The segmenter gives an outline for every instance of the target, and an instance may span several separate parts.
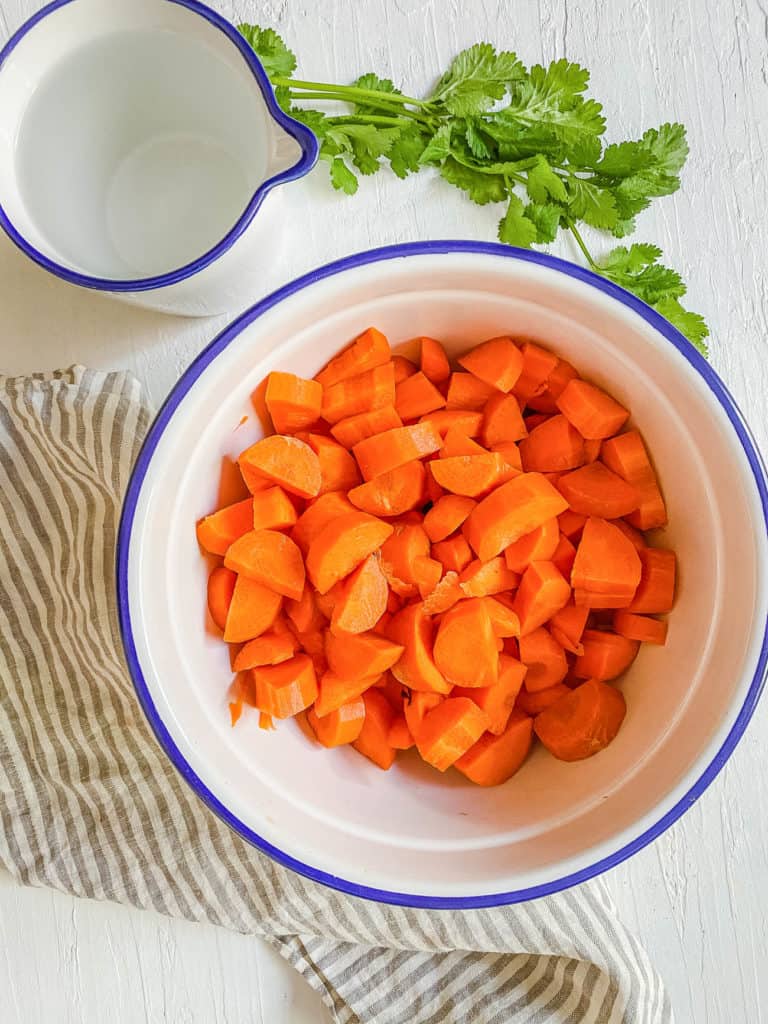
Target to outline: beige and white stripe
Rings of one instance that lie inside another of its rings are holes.
[[[325,889],[273,863],[236,836],[201,804],[178,778],[154,740],[140,710],[124,666],[114,601],[114,549],[121,497],[149,419],[136,381],[127,374],[74,369],[0,381],[0,859],[21,882],[124,903],[264,936],[320,993],[340,1024],[534,1024],[574,1022],[656,1024],[673,1020],[668,998],[643,949],[619,923],[602,885],[597,881],[548,899],[506,908],[461,912],[416,911],[366,902]]]

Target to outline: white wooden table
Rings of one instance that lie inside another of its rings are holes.
[[[311,5],[265,0],[222,0],[214,5],[232,19],[275,25],[299,54],[301,77],[340,82],[373,68],[421,90],[458,49],[482,38],[514,50],[529,63],[565,56],[587,65],[615,136],[627,137],[670,119],[687,124],[692,150],[681,193],[641,217],[638,237],[659,242],[690,284],[690,305],[704,312],[713,329],[712,360],[747,414],[764,450],[768,450],[768,216],[768,12],[762,0],[697,0],[675,5],[668,0],[521,0],[493,3],[483,0],[321,0]],[[0,879],[0,1018],[5,1022],[230,1022],[306,1024],[326,1019],[316,997],[259,941],[206,927],[18,887],[8,877]],[[768,776],[765,770],[768,724],[762,708],[726,770],[694,808],[658,842],[609,874],[606,879],[624,919],[639,934],[668,985],[680,1024],[768,1021]],[[133,369],[157,405],[191,359],[226,321],[179,320],[136,310],[67,286],[27,262],[2,235],[0,242],[0,371],[18,373],[76,362]],[[286,224],[286,258],[264,277],[264,292],[315,265],[364,247],[428,237],[494,238],[497,209],[474,207],[428,172],[404,183],[383,175],[368,181],[353,199],[332,195],[322,168],[291,191],[294,212]],[[38,0],[0,0],[0,40],[43,4]]]

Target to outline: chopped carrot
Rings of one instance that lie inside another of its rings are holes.
[[[266,731],[270,731],[275,729],[272,716],[263,712],[259,712],[259,728]]]
[[[365,439],[354,446],[353,452],[365,480],[369,481],[378,476],[414,460],[418,460],[439,450],[441,446],[441,437],[429,423],[418,423],[414,425],[392,429]]]
[[[532,693],[523,688],[520,692],[515,703],[515,708],[528,715],[535,717],[562,697],[567,695],[571,692],[570,688],[561,682],[551,687]]]
[[[555,564],[561,573],[566,579],[570,579],[573,565],[575,560],[576,553],[576,549],[570,539],[566,535],[561,534],[559,540],[558,545],[550,560]]]
[[[323,595],[339,580],[348,575],[369,555],[378,549],[393,532],[391,525],[366,513],[355,511],[340,516],[325,525],[310,543],[306,561],[307,572],[316,590]]]
[[[372,326],[358,336],[344,351],[334,358],[314,378],[326,389],[344,380],[357,376],[363,372],[385,364],[390,360],[391,353],[389,344],[385,336]]]
[[[456,534],[445,540],[432,545],[432,556],[441,563],[445,572],[461,572],[472,560],[472,552],[466,538],[461,534]]]
[[[465,594],[470,597],[483,597],[515,589],[519,583],[520,576],[508,568],[504,559],[500,555],[485,562],[477,558],[471,562],[462,570],[459,578],[461,587]]]
[[[417,585],[415,560],[419,557],[428,557],[430,553],[430,542],[423,527],[419,524],[397,523],[388,539],[383,543],[381,551],[382,561],[388,569],[388,578],[395,577],[407,585]]]
[[[491,619],[485,602],[478,598],[471,598],[455,605],[443,615],[434,640],[434,660],[443,677],[451,684],[468,687],[480,687],[493,685],[498,679],[499,658]]]
[[[290,632],[277,634],[273,632],[263,634],[259,637],[245,643],[234,659],[233,668],[238,672],[262,666],[275,665],[287,660],[295,655],[297,643],[295,637]]]
[[[532,561],[542,561],[551,560],[558,546],[560,538],[559,524],[556,516],[547,520],[534,530],[524,535],[507,547],[504,552],[506,563],[510,570],[516,573],[522,573]]]
[[[353,744],[354,748],[383,770],[388,770],[395,760],[396,751],[389,742],[389,731],[395,716],[390,704],[382,694],[375,689],[370,689],[363,696],[365,711],[363,728]]]
[[[531,562],[523,575],[514,602],[514,608],[520,620],[520,637],[532,632],[547,621],[558,611],[567,604],[572,589],[551,561]]]
[[[430,510],[425,515],[423,524],[430,541],[435,542],[443,540],[459,528],[477,504],[472,498],[462,495],[446,494],[438,499]]]
[[[419,422],[429,422],[437,433],[443,436],[453,427],[461,429],[467,436],[474,437],[480,436],[483,418],[483,411],[458,409],[442,409],[422,417]]]
[[[356,510],[345,494],[338,492],[330,492],[320,496],[311,502],[299,518],[291,533],[291,537],[305,556],[312,542],[327,524],[341,516]]]
[[[590,609],[569,603],[553,615],[548,623],[548,627],[554,638],[563,648],[572,653],[577,654],[582,654],[581,638],[587,623]]]
[[[638,552],[643,550],[648,546],[642,532],[631,525],[623,519],[617,519],[612,522],[631,542]]]
[[[403,713],[396,716],[391,725],[388,734],[388,741],[390,745],[397,750],[407,750],[414,746],[415,741]]]
[[[494,633],[498,638],[518,637],[520,633],[520,624],[518,616],[509,603],[511,599],[503,595],[487,596],[484,600],[490,616]]]
[[[606,747],[616,736],[625,716],[626,706],[624,698],[620,691],[596,679],[591,679],[561,698],[538,715],[534,722],[535,733],[551,753],[561,760],[570,761],[580,760],[593,755]]]
[[[427,712],[414,735],[419,752],[424,760],[440,771],[445,771],[480,738],[488,725],[488,717],[473,701],[465,697],[449,697],[432,710]]]
[[[487,449],[465,434],[460,427],[449,428],[445,436],[440,451],[440,458],[443,459],[457,456],[487,454]]]
[[[395,408],[400,417],[405,420],[410,420],[435,411],[444,407],[447,400],[423,372],[415,372],[396,385]]]
[[[546,414],[525,414],[524,421],[529,434],[537,427],[554,417]]]
[[[518,660],[502,652],[499,656],[499,669],[498,682],[490,686],[478,688],[455,687],[451,696],[469,697],[487,714],[489,723],[487,727],[489,732],[499,735],[504,731],[527,672],[527,667]]]
[[[518,443],[524,472],[560,472],[576,468],[585,462],[584,439],[563,415],[557,415],[548,418],[536,426],[532,426],[528,420],[529,434]]]
[[[392,356],[392,364],[394,368],[394,377],[396,386],[403,381],[414,375],[418,372],[417,366],[410,360],[400,354]]]
[[[509,337],[496,337],[476,346],[458,360],[462,367],[491,387],[505,393],[510,392],[519,379],[523,366],[523,356],[520,350]]]
[[[375,409],[394,405],[395,393],[394,366],[389,362],[329,386],[324,386],[322,409],[322,417],[332,426],[341,420]]]
[[[430,507],[443,497],[446,493],[433,477],[431,473],[427,471],[425,478],[425,506]]]
[[[642,570],[641,577],[632,601],[627,607],[628,611],[635,613],[662,614],[671,610],[674,602],[676,575],[676,559],[674,551],[658,548],[647,548],[639,553]]]
[[[660,645],[665,645],[667,633],[667,623],[663,621],[649,617],[620,610],[614,613],[613,620],[613,627],[616,633],[628,639]]]
[[[310,708],[307,713],[307,719],[319,743],[327,748],[331,748],[352,743],[357,740],[363,728],[365,716],[365,705],[363,697],[358,697],[320,718],[314,709]]]
[[[217,627],[223,632],[225,628],[226,622],[236,583],[237,577],[235,573],[222,566],[213,569],[209,575],[207,587],[207,604],[211,618]]]
[[[221,458],[220,465],[219,482],[217,491],[216,508],[220,509],[225,506],[237,503],[250,497],[251,493],[246,485],[236,460],[230,456],[226,455]],[[265,485],[270,486],[266,480]]]
[[[293,540],[276,530],[254,530],[242,536],[229,547],[225,556],[225,566],[287,597],[297,600],[301,598],[304,586],[305,574],[304,562],[300,550]]]
[[[321,473],[321,486],[317,494],[321,495],[330,492],[347,491],[360,483],[360,476],[356,462],[351,453],[334,439],[310,432],[305,439],[316,454],[320,463]]]
[[[428,615],[434,615],[441,614],[446,611],[458,601],[464,599],[466,595],[458,582],[458,573],[453,570],[448,570],[432,591],[423,601],[422,606],[424,613]]]
[[[566,386],[557,400],[557,407],[585,439],[600,439],[610,437],[618,432],[629,417],[629,412],[601,389],[594,385],[579,379],[573,379]]]
[[[508,468],[506,461],[499,453],[487,452],[478,454],[454,456],[434,460],[429,463],[429,469],[439,484],[446,490],[452,493],[475,498],[485,494],[497,485],[503,478]]]
[[[516,709],[510,715],[505,730],[497,736],[490,730],[478,739],[475,744],[455,762],[454,766],[472,782],[481,786],[495,786],[507,782],[520,768],[526,759],[531,748],[533,736],[533,720],[527,715]]]
[[[422,601],[433,593],[443,575],[443,568],[441,562],[426,556],[417,556],[414,560],[414,568],[413,572],[417,588]]]
[[[566,499],[572,511],[582,515],[600,517],[606,519],[615,519],[628,514],[638,507],[639,495],[636,489],[597,461],[562,476],[558,482],[557,487]]]
[[[359,442],[367,438],[393,428],[402,427],[402,422],[394,407],[390,405],[368,411],[340,420],[332,426],[331,433],[335,439],[347,449],[351,449]]]
[[[277,665],[260,667],[252,669],[252,677],[255,690],[256,707],[261,711],[279,719],[291,717],[306,709],[314,702],[318,693],[316,677],[312,660],[305,654],[297,654],[292,658]]]
[[[273,590],[245,576],[238,575],[227,614],[224,632],[224,640],[228,643],[241,643],[258,637],[271,627],[280,610],[283,598]]]
[[[414,690],[404,699],[403,710],[405,719],[411,733],[414,737],[426,714],[442,703],[445,697],[435,692]]]
[[[268,529],[283,530],[297,523],[297,515],[295,507],[282,488],[275,486],[254,494],[251,500],[252,508],[252,530]]]
[[[587,518],[586,516],[577,514],[568,508],[558,516],[558,522],[560,531],[562,535],[575,542],[582,532]]]
[[[637,509],[630,514],[628,518],[631,525],[643,531],[664,526],[667,522],[667,511],[654,469],[641,436],[637,431],[633,430],[607,439],[602,443],[601,457],[606,466],[634,487],[638,492],[640,500]]]
[[[431,621],[418,603],[406,606],[394,616],[389,625],[389,637],[403,648],[400,658],[392,667],[392,673],[398,681],[414,690],[424,690],[439,693],[449,693],[450,686],[436,665],[433,652]]]
[[[358,508],[373,515],[388,517],[399,515],[422,504],[425,492],[427,472],[422,462],[412,461],[382,474],[350,490],[348,496],[351,503]]]
[[[345,580],[336,585],[340,588],[332,613],[330,628],[335,633],[346,633],[359,634],[374,629],[379,620],[386,610],[389,590],[386,578],[382,572],[379,554],[370,554]]]
[[[288,434],[303,430],[312,425],[319,419],[323,392],[322,385],[314,380],[307,380],[290,373],[274,371],[268,375],[265,396],[266,406],[276,433],[281,434]]]
[[[602,445],[602,441],[598,439],[585,439],[584,444],[584,456],[586,464],[590,464],[596,461],[600,456]]]
[[[224,555],[229,546],[242,535],[253,529],[253,498],[247,499],[225,507],[199,521],[196,528],[198,542],[209,554]]]
[[[309,445],[294,437],[279,435],[272,435],[257,442],[239,455],[239,465],[248,486],[253,491],[256,485],[253,481],[268,481],[299,497],[310,498],[318,494],[321,483],[321,468],[318,458]]]
[[[318,685],[318,695],[314,704],[314,710],[318,718],[322,718],[359,697],[377,683],[380,677],[376,675],[365,676],[353,680],[341,678],[331,670],[326,670],[320,678]]]
[[[351,680],[380,675],[392,667],[405,652],[401,643],[393,641],[373,632],[340,635],[328,632],[325,639],[325,650],[329,666],[333,672],[341,678]]]
[[[519,448],[515,442],[509,441],[496,442],[491,446],[491,450],[502,455],[510,467],[517,470],[518,472],[522,472],[522,463]]]
[[[527,405],[538,412],[546,414],[555,414],[558,410],[555,402],[571,379],[578,378],[578,373],[572,365],[561,358],[546,380],[546,387],[540,394],[532,396],[527,400]]]
[[[480,420],[482,423],[482,412],[487,401],[495,391],[493,387],[469,372],[455,372],[451,374],[448,388],[446,410],[475,411],[480,412]]]
[[[541,394],[546,389],[550,378],[559,363],[559,358],[547,350],[531,342],[527,342],[522,345],[521,351],[522,357],[522,370],[513,390],[522,404],[526,404],[534,397]]]
[[[612,633],[595,630],[585,630],[582,636],[583,653],[576,658],[573,669],[575,677],[609,680],[621,675],[635,659],[639,649],[639,642]]]
[[[483,443],[488,447],[505,442],[516,442],[526,437],[528,432],[516,396],[499,393],[490,397],[485,406],[482,434]]]
[[[602,597],[618,599],[624,598],[626,605],[632,600],[641,578],[641,558],[631,541],[613,524],[603,519],[591,517],[587,520],[577,550],[571,576],[571,583],[575,590],[583,590],[597,598]],[[591,607],[614,607],[617,605],[592,603]]]
[[[442,345],[436,340],[429,337],[420,337],[420,367],[425,376],[435,384],[439,384],[449,379],[451,370],[448,359]]]
[[[524,687],[531,693],[543,690],[562,682],[568,671],[568,664],[564,649],[545,627],[540,627],[525,635],[521,636],[519,642],[520,660],[528,669],[525,678]]]
[[[477,505],[465,522],[470,543],[480,559],[486,561],[502,552],[505,548],[558,514],[566,508],[566,501],[542,475],[535,473],[524,473],[502,485]]]
[[[319,630],[325,623],[325,618],[318,609],[313,588],[305,579],[305,585],[301,597],[297,600],[287,599],[285,603],[285,611],[296,632],[303,633]]]

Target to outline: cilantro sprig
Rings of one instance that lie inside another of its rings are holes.
[[[320,141],[320,158],[328,163],[332,187],[352,196],[357,191],[359,175],[372,175],[387,165],[401,179],[429,165],[477,204],[506,204],[497,229],[500,241],[525,248],[553,242],[561,229],[570,232],[591,269],[633,292],[667,318],[705,355],[708,329],[702,317],[684,308],[680,301],[687,290],[678,273],[661,263],[661,249],[646,243],[618,246],[596,260],[578,230],[582,223],[622,239],[635,231],[635,217],[659,197],[675,193],[688,151],[684,126],[669,123],[645,132],[639,139],[604,145],[605,121],[601,104],[586,95],[589,71],[564,59],[528,68],[514,54],[480,42],[457,55],[427,98],[406,96],[389,80],[368,72],[347,86],[294,79],[298,60],[274,30],[243,24],[239,29],[261,59],[282,108],[309,127]],[[321,110],[306,105],[310,100],[345,106]]]

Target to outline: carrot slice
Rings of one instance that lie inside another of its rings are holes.
[[[296,632],[301,633],[318,630],[325,625],[325,618],[320,612],[317,606],[312,585],[305,581],[305,585],[301,596],[298,600],[288,599],[285,603],[286,613]]]
[[[578,377],[578,373],[572,365],[561,358],[546,380],[546,387],[540,394],[532,396],[527,400],[528,406],[540,413],[553,414],[557,412],[556,401],[570,380]]]
[[[504,393],[509,392],[517,383],[523,368],[523,354],[510,338],[502,336],[490,339],[476,346],[458,359],[459,364],[486,384]]]
[[[548,623],[548,627],[553,637],[564,649],[576,654],[582,654],[581,638],[587,623],[590,609],[570,603],[554,614]]]
[[[389,734],[395,715],[387,699],[377,689],[370,689],[364,695],[365,714],[363,727],[357,739],[353,744],[354,748],[383,770],[388,770],[395,760],[396,751],[389,742]]]
[[[268,375],[265,396],[266,406],[276,433],[281,434],[295,433],[312,425],[319,419],[322,401],[322,385],[314,380],[307,380],[290,373],[274,371]]]
[[[365,716],[365,704],[362,697],[358,697],[322,717],[318,716],[314,708],[310,708],[307,713],[307,719],[319,743],[327,748],[331,748],[352,743],[357,740],[363,728]]]
[[[460,427],[453,427],[448,430],[444,438],[440,452],[441,459],[457,456],[487,454],[487,450],[463,432]]]
[[[518,660],[502,652],[499,656],[499,673],[498,682],[490,686],[479,688],[471,688],[455,687],[451,696],[462,696],[471,698],[487,715],[489,723],[487,727],[489,732],[499,735],[504,731],[527,672],[527,667]]]
[[[340,516],[325,525],[310,543],[306,561],[306,568],[310,579],[318,592],[323,595],[339,580],[348,575],[369,555],[376,551],[393,532],[391,525],[363,512],[355,511]]]
[[[395,398],[395,408],[400,417],[406,420],[414,419],[445,407],[446,399],[424,373],[415,371],[412,375],[402,380],[396,385]]]
[[[424,528],[429,538],[433,543],[443,540],[460,527],[477,504],[472,498],[462,495],[447,494],[439,498],[426,514],[423,523]]]
[[[635,659],[640,646],[639,642],[611,633],[594,630],[585,630],[582,636],[583,653],[575,659],[573,671],[576,678],[588,678],[606,680],[615,678],[623,673]]]
[[[665,645],[667,633],[667,623],[660,620],[620,610],[615,612],[613,618],[613,628],[619,635],[629,639],[661,645]]]
[[[622,519],[616,519],[613,523],[631,542],[638,552],[642,551],[648,546],[644,536],[639,530]]]
[[[368,513],[386,517],[400,515],[423,503],[426,483],[426,469],[420,461],[412,461],[380,475],[350,490],[348,496],[351,503],[358,508]]]
[[[392,673],[398,681],[414,690],[424,690],[439,693],[449,693],[450,686],[436,665],[433,652],[431,621],[419,604],[412,604],[405,607],[392,618],[388,631],[390,639],[403,648],[400,658],[392,667]]]
[[[411,691],[404,700],[403,708],[404,716],[410,732],[414,736],[427,713],[444,701],[445,697],[435,692],[423,691]]]
[[[228,547],[238,538],[253,528],[253,498],[249,498],[228,506],[200,520],[196,527],[197,538],[200,545],[211,554],[224,555]]]
[[[465,753],[453,765],[471,781],[477,785],[486,787],[500,785],[508,781],[520,768],[526,759],[531,748],[533,736],[533,720],[527,715],[515,709],[509,717],[508,724],[502,733],[495,735],[490,730],[484,735]]]
[[[454,570],[448,570],[432,591],[422,602],[423,612],[428,615],[436,615],[445,612],[458,601],[464,599],[466,595],[458,583],[458,573]]]
[[[272,626],[280,610],[283,597],[271,589],[245,576],[238,576],[234,588],[225,623],[224,640],[228,643],[241,643],[259,636]]]
[[[585,591],[594,596],[603,595],[616,598],[624,597],[627,603],[632,600],[641,578],[641,556],[620,529],[603,519],[594,517],[587,520],[578,547],[571,575],[571,583],[575,589]]]
[[[596,461],[564,475],[559,480],[557,486],[568,502],[572,511],[582,515],[600,517],[606,519],[614,519],[627,515],[637,508],[640,498],[638,491],[619,476],[613,473],[600,462]]]
[[[347,491],[360,483],[360,476],[356,462],[351,453],[334,439],[314,433],[310,433],[306,436],[306,441],[317,455],[321,470],[321,486],[317,494],[321,495],[328,492]]]
[[[485,494],[499,483],[508,471],[508,465],[501,454],[494,452],[476,454],[451,456],[434,460],[429,463],[429,468],[436,481],[446,490],[452,493],[475,498]]]
[[[335,633],[346,633],[359,634],[373,629],[386,610],[389,587],[382,571],[379,554],[370,554],[353,573],[338,585],[340,589],[333,609],[330,628]]]
[[[554,686],[532,693],[523,688],[516,699],[515,708],[528,715],[535,717],[562,697],[567,695],[571,692],[570,688],[562,683],[558,683]]]
[[[522,463],[519,448],[516,442],[506,441],[496,443],[491,446],[491,450],[502,455],[510,467],[517,470],[518,472],[522,472]]]
[[[582,533],[587,517],[576,513],[569,509],[567,509],[558,516],[560,532],[575,543],[577,539]]]
[[[290,632],[284,633],[264,633],[259,637],[245,643],[236,656],[233,663],[233,669],[238,672],[262,666],[275,665],[287,660],[295,655],[297,644],[296,639]]]
[[[551,560],[557,549],[560,539],[560,531],[557,517],[551,517],[534,530],[524,535],[505,549],[504,555],[508,568],[515,573],[522,573],[532,561],[542,561]]]
[[[459,579],[461,587],[465,594],[470,597],[483,597],[515,589],[519,583],[520,576],[508,568],[502,556],[497,556],[486,562],[476,559],[468,564],[461,572]]]
[[[419,423],[409,426],[392,429],[365,439],[354,446],[353,450],[364,479],[368,481],[407,463],[424,457],[438,451],[441,446],[441,439],[430,423]]]
[[[519,442],[519,448],[524,471],[553,472],[560,472],[576,468],[585,462],[584,439],[563,415],[549,417],[535,427],[527,420],[530,433]]]
[[[443,677],[451,684],[468,687],[480,687],[493,685],[498,679],[499,659],[492,622],[485,602],[476,597],[457,604],[443,615],[434,642],[434,660]]]
[[[518,617],[508,602],[512,599],[505,595],[499,595],[495,597],[489,596],[484,599],[491,619],[493,631],[496,636],[501,638],[518,637],[520,633],[520,623]]]
[[[498,487],[494,492],[480,502],[467,519],[466,528],[469,541],[479,558],[486,561],[502,552],[505,548],[563,511],[567,505],[566,501],[550,483],[539,473],[524,473]]]
[[[639,557],[642,567],[642,574],[632,601],[626,609],[635,613],[656,614],[665,613],[671,610],[674,603],[676,574],[676,557],[674,551],[658,548],[647,548],[639,552]]]
[[[297,523],[297,515],[295,507],[282,488],[275,486],[256,493],[251,499],[252,507],[252,530],[268,529],[283,530]]]
[[[521,346],[522,362],[522,370],[513,390],[522,404],[527,404],[531,398],[542,393],[546,388],[550,377],[559,362],[558,357],[549,351],[531,342],[526,342]]]
[[[547,621],[558,611],[567,604],[572,589],[551,561],[531,562],[523,575],[514,602],[514,609],[520,620],[520,637],[532,632]]]
[[[495,389],[471,373],[455,372],[451,374],[447,395],[446,407],[447,411],[455,410],[480,412],[480,422],[482,422],[482,411]]]
[[[449,697],[426,714],[414,735],[419,752],[424,760],[443,773],[452,765],[471,747],[476,743],[487,727],[488,717],[471,699],[463,697]]]
[[[642,531],[664,526],[667,522],[667,511],[657,478],[641,436],[634,430],[603,441],[601,449],[601,457],[606,466],[633,486],[638,492],[640,499],[637,509],[629,515],[629,523]]]
[[[335,357],[314,378],[325,388],[387,363],[390,359],[391,352],[389,344],[385,336],[375,328],[370,327],[359,335],[345,350]]]
[[[397,750],[405,750],[409,749],[415,745],[415,741],[405,718],[404,714],[396,716],[391,725],[388,734],[388,741],[390,745]]]
[[[403,422],[392,405],[366,411],[336,422],[331,429],[331,433],[335,439],[347,449],[351,449],[358,443],[367,438],[390,429],[401,427]]]
[[[371,687],[376,684],[380,677],[376,675],[364,676],[355,680],[341,678],[329,669],[320,676],[318,687],[318,695],[314,703],[314,711],[318,718],[322,718],[359,697]]]
[[[440,562],[430,557],[422,556],[415,556],[413,573],[420,597],[423,600],[433,593],[443,574],[443,568]]]
[[[543,626],[526,635],[521,636],[519,641],[520,659],[528,668],[524,684],[527,691],[532,692],[543,690],[562,682],[568,671],[568,664],[563,647]]]
[[[606,747],[616,736],[625,716],[626,704],[621,692],[599,680],[591,679],[561,698],[537,716],[534,722],[534,730],[544,745],[555,757],[567,761],[577,761],[593,755]]]
[[[445,540],[432,545],[432,556],[440,562],[445,572],[461,572],[472,560],[472,552],[466,538],[461,534],[457,534]]]
[[[600,439],[610,437],[618,432],[629,417],[629,412],[604,391],[596,386],[580,379],[573,379],[566,386],[555,403],[560,411],[585,439]]]
[[[237,578],[236,574],[228,569],[220,566],[213,569],[208,578],[207,591],[207,604],[212,620],[220,630],[224,631],[227,617],[234,591]]]
[[[450,367],[448,359],[441,343],[429,337],[420,337],[420,367],[425,376],[435,384],[444,383],[450,376]]]
[[[392,363],[394,370],[395,383],[396,385],[417,373],[419,368],[410,360],[400,354],[392,356]]]
[[[321,468],[317,456],[306,443],[296,438],[282,435],[272,435],[259,441],[240,454],[238,462],[245,481],[251,491],[263,489],[262,481],[267,480],[300,497],[309,498],[318,494],[321,483]]]
[[[311,503],[298,519],[296,524],[291,532],[291,537],[305,556],[311,543],[327,524],[341,516],[355,511],[354,507],[348,499],[346,495],[340,492],[330,492],[320,496]]]
[[[301,598],[304,586],[305,575],[304,562],[298,546],[287,536],[275,530],[254,530],[244,535],[234,542],[227,551],[224,562],[226,567],[260,583],[287,597],[297,600]]]
[[[392,667],[404,653],[402,644],[373,632],[339,635],[328,631],[325,640],[325,650],[329,666],[334,673],[341,678],[351,680],[380,675]]]
[[[315,671],[312,661],[306,654],[297,654],[292,658],[277,665],[261,667],[251,670],[255,694],[256,707],[261,711],[279,719],[291,717],[304,710],[312,704],[318,693]]]
[[[499,394],[491,395],[485,407],[482,434],[483,443],[488,447],[505,442],[516,442],[526,437],[528,433],[517,398],[513,395]]]
[[[550,559],[566,579],[570,579],[573,565],[575,560],[576,553],[576,549],[567,536],[561,534],[557,547]]]
[[[437,433],[443,436],[453,427],[461,429],[467,436],[476,437],[480,435],[483,417],[482,411],[462,409],[443,409],[426,415],[420,418],[419,423],[430,423]]]
[[[391,361],[329,386],[324,386],[322,409],[322,416],[331,426],[344,419],[375,409],[394,405],[395,393],[394,367]]]

